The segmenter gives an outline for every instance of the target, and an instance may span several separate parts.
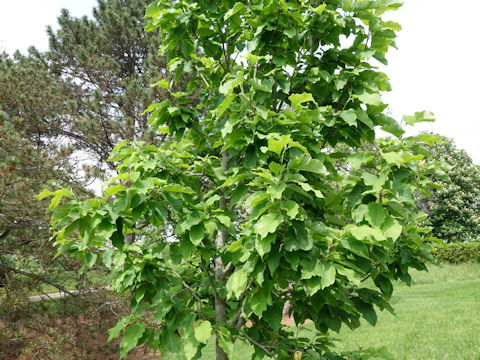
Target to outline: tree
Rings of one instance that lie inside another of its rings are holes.
[[[125,140],[141,139],[150,143],[161,142],[162,135],[145,129],[147,115],[141,114],[147,105],[168,95],[164,89],[149,87],[150,83],[165,78],[165,59],[156,55],[160,40],[157,34],[147,34],[143,31],[145,26],[144,11],[147,2],[141,0],[99,1],[92,18],[74,18],[64,11],[60,17],[58,30],[49,29],[50,49],[43,54],[31,47],[27,56],[17,53],[12,56],[0,53],[0,278],[2,311],[10,315],[6,325],[11,331],[5,331],[2,335],[15,337],[19,330],[19,314],[29,309],[28,297],[33,293],[89,288],[87,273],[76,275],[81,265],[77,259],[63,256],[53,260],[55,252],[48,233],[49,216],[44,215],[49,204],[45,201],[39,202],[33,197],[46,187],[69,187],[83,200],[91,195],[85,188],[93,179],[105,177],[105,169],[114,169],[113,165],[105,162],[113,146]],[[75,301],[75,314],[93,304],[99,309],[102,293],[97,296],[79,297]],[[102,269],[97,268],[95,273],[98,277]],[[36,327],[42,327],[35,318]]]
[[[480,170],[473,163],[472,159],[464,150],[458,149],[452,140],[442,136],[437,135],[440,141],[433,145],[430,151],[431,159],[449,164],[448,177],[443,179],[436,177],[431,179],[437,185],[430,197],[420,197],[419,202],[419,207],[429,214],[428,224],[433,227],[432,234],[446,242],[467,242],[479,240],[478,234],[480,227]]]
[[[33,259],[51,259],[51,248],[43,245],[48,239],[48,220],[44,214],[46,204],[33,201],[32,195],[50,184],[80,189],[96,178],[105,176],[104,170],[115,166],[105,163],[108,155],[115,145],[124,140],[142,139],[150,143],[161,139],[161,135],[145,128],[147,115],[141,114],[147,105],[168,95],[160,88],[152,88],[148,85],[164,77],[165,60],[155,54],[160,43],[158,35],[144,33],[144,12],[147,2],[143,0],[111,0],[99,2],[93,12],[94,18],[72,18],[65,9],[59,19],[60,28],[55,31],[49,28],[50,48],[45,54],[31,48],[27,56],[17,53],[11,57],[5,54],[0,54],[1,143],[0,169],[3,169],[0,184],[0,237],[5,240],[1,245],[0,252],[9,256],[24,257],[30,261],[37,248],[43,250]]]
[[[142,140],[152,143],[161,139],[160,135],[147,128],[147,115],[143,113],[146,107],[154,101],[163,100],[168,94],[162,88],[149,86],[165,77],[165,58],[156,55],[161,40],[157,34],[145,32],[144,10],[148,2],[144,0],[99,0],[97,6],[93,10],[93,18],[74,18],[64,9],[58,19],[59,30],[48,29],[50,48],[45,54],[34,53],[45,62],[52,73],[57,74],[73,88],[71,93],[77,106],[75,116],[62,118],[58,130],[58,135],[65,137],[76,150],[81,150],[89,155],[92,171],[109,169],[114,171],[115,165],[106,163],[109,154],[119,142],[127,140]],[[100,177],[106,173],[96,171],[95,176]]]
[[[418,139],[402,139],[403,131],[395,120],[385,114],[380,92],[391,90],[387,76],[374,67],[373,58],[385,63],[385,54],[394,41],[399,24],[381,19],[382,13],[399,8],[399,1],[301,1],[197,2],[156,0],[147,8],[148,30],[161,32],[160,53],[166,57],[173,81],[161,80],[157,85],[171,92],[170,98],[149,107],[151,126],[167,136],[161,146],[132,141],[118,145],[110,156],[120,174],[106,183],[102,197],[79,202],[72,193],[44,191],[39,198],[53,196],[56,204],[65,196],[71,200],[54,208],[51,222],[59,252],[72,252],[90,266],[102,259],[116,274],[112,286],[116,291],[132,293],[131,313],[110,330],[111,339],[122,334],[121,356],[142,342],[163,353],[183,351],[188,359],[196,358],[212,333],[216,336],[216,359],[231,358],[234,341],[252,343],[255,348],[254,358],[271,357],[290,360],[294,353],[302,353],[306,360],[329,354],[324,336],[330,330],[338,331],[342,323],[356,329],[362,316],[374,325],[377,308],[392,310],[389,301],[396,278],[410,283],[409,268],[423,269],[430,258],[427,231],[416,224],[425,217],[415,206],[414,192],[428,187],[428,175],[436,170],[415,151]],[[399,138],[383,141],[380,156],[361,151],[347,158],[349,172],[337,171],[339,158],[326,149],[342,143],[359,149],[363,143],[374,141],[376,125]],[[281,325],[283,305],[288,299],[296,325],[311,319],[319,332],[311,339],[297,338],[291,330]],[[133,244],[124,238],[141,227],[157,229],[159,236],[154,244],[138,237]],[[191,79],[181,92],[171,90],[176,80],[186,72]],[[200,93],[200,104],[192,106],[191,93]],[[421,112],[408,119],[412,122],[423,121]]]
[[[34,197],[44,186],[69,186],[82,193],[82,183],[78,177],[76,183],[70,181],[75,172],[70,162],[71,148],[56,143],[55,139],[50,137],[51,129],[61,116],[71,116],[67,88],[46,70],[42,63],[33,58],[16,53],[12,59],[4,54],[0,55],[0,237],[0,264],[3,280],[3,285],[7,285],[7,292],[15,290],[16,294],[13,298],[21,298],[20,293],[25,287],[18,281],[14,281],[22,269],[22,277],[26,276],[38,282],[38,270],[50,264],[51,273],[61,262],[52,263],[52,256],[55,252],[48,240],[48,218],[45,214],[46,202],[34,201]],[[6,283],[7,277],[11,283]]]

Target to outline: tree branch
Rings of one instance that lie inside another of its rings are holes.
[[[246,332],[241,329],[239,329],[239,332],[249,341],[254,345],[258,347],[264,351],[267,355],[275,359],[277,359],[276,355],[270,352],[266,347],[250,337]]]

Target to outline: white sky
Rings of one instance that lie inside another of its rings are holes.
[[[480,102],[480,67],[478,63],[480,52],[478,45],[480,0],[462,0],[461,10],[450,0],[406,0],[404,6],[396,12],[392,12],[388,17],[400,23],[404,28],[397,39],[398,51],[393,50],[388,54],[389,64],[384,70],[391,79],[393,91],[384,97],[398,121],[403,114],[412,114],[416,111],[427,110],[433,111],[437,117],[437,122],[423,124],[407,132],[411,134],[423,130],[429,130],[453,138],[458,146],[466,150],[476,163],[480,165],[480,113],[475,110]],[[48,42],[45,31],[47,24],[55,26],[61,8],[67,8],[73,16],[89,15],[97,0],[0,0],[0,49],[12,53],[18,48],[24,53],[31,44],[42,50],[47,50]]]

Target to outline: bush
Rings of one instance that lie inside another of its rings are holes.
[[[468,262],[480,262],[480,242],[470,242],[468,243],[450,243],[443,247],[436,248],[434,251],[434,255],[439,261],[448,263],[452,264],[456,264]]]

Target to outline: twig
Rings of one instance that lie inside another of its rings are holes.
[[[189,290],[189,291],[196,300],[202,305],[203,305],[203,303],[201,299],[195,292],[183,279],[175,270],[172,270],[172,271],[182,282],[185,288]]]
[[[239,332],[248,340],[253,344],[261,349],[269,356],[275,359],[277,358],[274,354],[270,352],[267,348],[255,340],[250,337],[246,332],[241,329],[239,329]]]

